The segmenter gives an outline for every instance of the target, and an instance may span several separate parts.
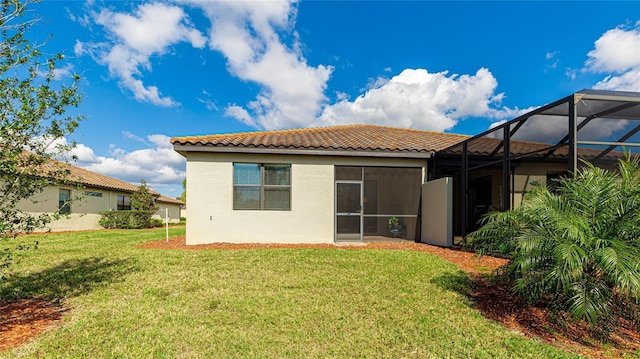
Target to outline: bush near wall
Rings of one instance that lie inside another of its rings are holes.
[[[112,229],[112,228],[129,229],[150,228],[154,227],[154,222],[151,217],[153,212],[149,211],[133,210],[120,210],[116,211],[106,211],[100,213],[101,217],[99,223],[102,227]]]

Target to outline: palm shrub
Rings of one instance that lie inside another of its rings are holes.
[[[466,238],[466,246],[485,252],[507,254],[513,259],[503,273],[512,280],[514,292],[528,303],[542,302],[550,305],[553,309],[565,312],[575,319],[584,320],[596,331],[606,329],[621,315],[633,320],[637,327],[640,322],[639,300],[640,296],[640,165],[638,158],[627,156],[619,162],[618,171],[609,171],[594,166],[588,163],[572,177],[560,179],[555,192],[541,186],[527,194],[521,206],[511,211],[490,213],[484,219],[484,225]]]

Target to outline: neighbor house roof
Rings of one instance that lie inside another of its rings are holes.
[[[184,205],[184,202],[180,200],[175,199],[161,195],[156,199],[156,202],[169,203],[171,204]]]
[[[117,190],[125,192],[134,192],[138,190],[139,186],[94,172],[63,162],[55,160],[50,160],[42,166],[44,173],[51,173],[54,171],[64,169],[69,170],[69,173],[65,180],[71,182],[79,183],[89,187]],[[152,190],[148,191],[154,195],[159,196],[160,194]]]
[[[176,137],[171,139],[174,149],[179,152],[199,151],[214,152],[241,152],[298,153],[336,155],[368,155],[398,157],[429,157],[433,151],[437,151],[451,146],[468,138],[469,136],[429,131],[360,124],[362,125],[351,125],[284,130],[222,134],[199,136]]]

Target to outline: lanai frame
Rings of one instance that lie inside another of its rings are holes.
[[[434,156],[433,169],[434,177],[438,177],[436,169],[444,167],[452,168],[454,162],[459,162],[461,199],[459,205],[462,236],[466,236],[469,199],[469,173],[474,170],[490,168],[501,168],[502,174],[502,211],[511,209],[513,161],[525,160],[542,162],[547,161],[561,161],[566,163],[569,174],[576,172],[580,165],[580,158],[595,163],[610,164],[620,158],[620,151],[613,151],[619,147],[631,152],[640,147],[640,136],[635,136],[640,130],[640,92],[630,92],[595,90],[582,90],[529,112],[439,152]],[[556,126],[558,121],[565,121],[566,134],[558,141],[545,140],[533,142],[522,136],[518,139],[519,132],[528,127],[529,132],[537,126],[541,126],[550,118]],[[598,121],[606,125],[622,127],[610,133],[619,136],[607,141],[592,139],[579,139],[580,131],[592,122],[591,131]],[[452,162],[451,157],[460,157]]]

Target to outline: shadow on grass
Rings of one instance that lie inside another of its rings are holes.
[[[124,276],[136,270],[135,264],[131,259],[121,260],[116,260],[100,258],[86,258],[65,261],[58,265],[41,271],[22,275],[16,274],[7,276],[0,284],[0,299],[11,300],[30,298],[37,298],[50,301],[82,295],[100,286],[115,282]]]
[[[433,278],[430,282],[446,290],[452,291],[463,295],[469,297],[471,293],[471,281],[469,277],[466,273],[461,271],[455,272],[448,272],[440,276]]]

